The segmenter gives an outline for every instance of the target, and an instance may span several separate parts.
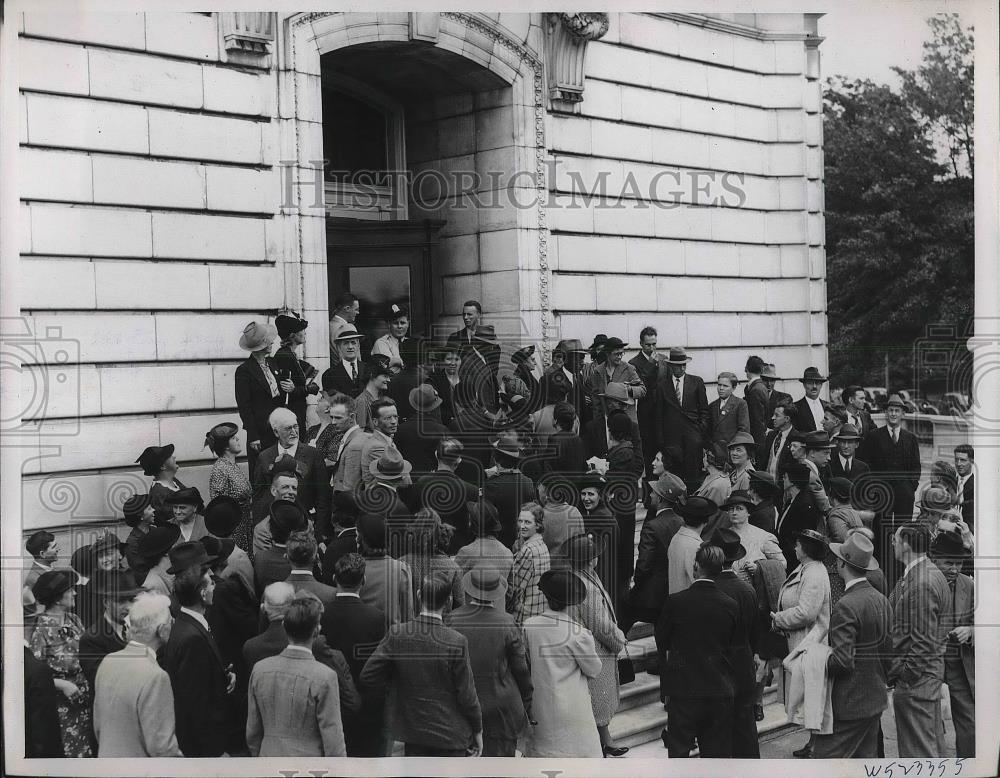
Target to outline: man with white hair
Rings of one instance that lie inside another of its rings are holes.
[[[278,442],[260,453],[254,477],[254,488],[259,494],[267,491],[272,480],[269,474],[272,463],[284,456],[294,458],[299,478],[297,500],[314,523],[318,540],[326,540],[332,532],[329,524],[330,516],[331,491],[325,463],[322,454],[315,448],[300,440],[297,416],[290,410],[283,407],[273,410],[268,420]]]
[[[96,675],[93,718],[99,757],[182,757],[175,731],[174,699],[169,675],[157,664],[156,651],[169,640],[173,619],[170,613],[170,599],[165,595],[150,592],[139,594],[132,604],[127,618],[129,641],[123,649],[107,656],[100,665]]]

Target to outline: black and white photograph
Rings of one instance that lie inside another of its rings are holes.
[[[0,4],[0,506],[2,545],[3,774],[18,776],[808,776],[971,778],[1000,774],[1000,566],[1000,9],[986,0],[789,3],[767,0],[562,9],[507,1],[456,6],[274,2],[251,12],[238,2],[8,0]]]

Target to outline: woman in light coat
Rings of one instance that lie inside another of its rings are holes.
[[[590,701],[588,678],[597,677],[602,666],[592,633],[576,621],[568,610],[582,603],[588,593],[580,578],[568,570],[550,570],[541,577],[538,585],[546,598],[547,606],[541,614],[527,619],[524,625],[524,636],[530,664],[533,693],[525,751],[526,757],[602,757],[602,747]]]

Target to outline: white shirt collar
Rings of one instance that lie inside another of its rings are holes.
[[[210,631],[208,623],[203,614],[201,614],[186,607],[181,606],[180,612],[185,613],[197,621],[208,631]]]
[[[338,598],[354,598],[360,600],[360,595],[356,592],[340,592],[338,591],[335,596]]]
[[[311,657],[313,654],[312,650],[303,646],[288,644],[286,647],[287,650],[291,650],[305,653]]]
[[[572,385],[573,382],[574,384],[574,378],[572,373],[564,366],[562,369],[564,374],[568,377]]]
[[[904,569],[903,577],[904,579],[910,570],[926,558],[926,555],[920,555],[907,564]]]
[[[307,569],[294,569],[294,568],[290,570],[290,575],[308,576],[312,577],[313,574],[311,570]]]
[[[845,469],[847,468],[850,461],[854,457],[846,458],[841,454],[837,453],[840,460],[842,468]]]
[[[278,442],[278,448],[279,454],[286,453],[294,458],[296,452],[299,444],[299,440],[295,440],[297,441],[289,447],[285,448]]]
[[[860,578],[857,578],[845,584],[845,592],[851,588],[855,585],[867,580],[864,576]]]
[[[822,408],[822,403],[821,399],[817,397],[817,398],[813,399],[806,396],[805,398],[810,407],[815,408]]]
[[[33,560],[33,565],[44,572],[47,572],[52,570],[51,566],[44,564],[40,562],[36,559]]]
[[[356,367],[357,365],[357,361],[353,362],[346,360],[342,360],[342,364],[343,364],[348,375],[351,375],[352,371],[352,365],[356,366],[355,367],[355,372],[358,372]]]
[[[423,617],[428,617],[436,619],[443,622],[443,617],[441,613],[434,613],[425,611],[421,611],[420,616]]]

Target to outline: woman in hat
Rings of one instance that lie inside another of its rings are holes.
[[[164,502],[168,496],[186,487],[176,476],[179,467],[174,456],[175,447],[172,443],[164,446],[151,446],[146,448],[136,461],[143,468],[144,474],[154,478],[148,493],[155,512],[155,523],[159,525],[169,523],[174,513]]]
[[[588,680],[601,672],[602,664],[592,633],[580,624],[569,610],[583,602],[588,593],[581,579],[569,570],[550,570],[541,576],[538,586],[546,600],[546,607],[540,615],[527,619],[524,624],[525,643],[529,659],[533,688],[532,707],[524,754],[529,757],[601,757],[603,751],[593,712]]]
[[[466,507],[469,515],[469,528],[475,538],[472,542],[460,548],[455,557],[455,561],[463,576],[471,569],[485,567],[499,572],[502,580],[508,580],[513,564],[513,553],[499,539],[502,528],[496,507],[489,500],[481,500],[468,503]]]
[[[750,485],[750,474],[754,469],[753,453],[756,447],[752,436],[749,432],[741,431],[736,433],[727,445],[730,466],[729,477],[732,490],[748,491]]]
[[[826,519],[826,535],[831,543],[845,543],[849,530],[865,526],[861,512],[854,508],[851,501],[852,482],[845,478],[831,478],[829,492],[831,510]],[[831,605],[835,605],[845,591],[845,583],[839,574],[837,567],[837,557],[829,553],[824,560],[830,578],[831,598]]]
[[[629,749],[616,747],[609,730],[609,724],[619,705],[618,656],[627,643],[625,635],[617,624],[613,602],[596,572],[599,557],[606,551],[603,541],[590,534],[580,534],[570,537],[565,544],[565,555],[571,569],[584,585],[586,595],[583,601],[571,609],[578,622],[589,630],[595,639],[597,656],[601,661],[601,671],[589,680],[591,701],[604,755],[618,757],[624,755]]]
[[[532,343],[519,349],[511,354],[511,361],[514,367],[513,375],[508,374],[503,376],[502,388],[508,397],[519,396],[525,398],[525,404],[522,410],[525,414],[532,414],[539,410],[545,403],[540,381],[542,374],[535,357],[536,347]]]
[[[252,533],[253,527],[251,514],[252,498],[252,488],[249,480],[243,470],[237,462],[237,458],[242,451],[242,444],[238,436],[238,426],[233,423],[227,422],[215,426],[207,433],[205,444],[215,455],[216,459],[210,472],[209,483],[210,500],[223,496],[231,498],[239,504],[242,515],[241,521],[232,534],[236,544],[248,554],[252,554]]]
[[[73,611],[76,594],[73,571],[59,569],[43,573],[31,589],[36,601],[45,610],[37,616],[29,646],[34,656],[50,668],[57,691],[57,710],[62,736],[64,757],[93,757],[94,753],[92,738],[91,709],[93,694],[79,662],[79,642],[85,630],[79,617]]]
[[[782,632],[787,636],[790,653],[805,641],[827,644],[831,610],[831,598],[830,581],[824,561],[829,549],[828,538],[813,529],[805,529],[797,533],[794,549],[795,556],[799,564],[787,577],[779,592],[779,610],[771,613],[772,628]],[[790,674],[785,669],[782,684],[783,698],[788,702]],[[794,754],[800,757],[808,757],[811,753],[811,737],[810,743]],[[796,711],[788,710],[791,720]]]
[[[728,444],[738,432],[750,433],[749,411],[746,400],[733,394],[738,381],[737,376],[730,372],[723,372],[717,376],[717,388],[718,398],[709,404],[708,441]]]
[[[507,611],[513,615],[516,624],[520,629],[526,620],[541,613],[544,609],[544,598],[538,588],[539,579],[550,567],[549,551],[542,538],[544,526],[544,510],[538,502],[529,502],[522,505],[517,520],[518,537],[513,546],[514,558],[511,578],[512,583],[507,596]]]
[[[319,386],[313,381],[307,378],[307,371],[313,375],[317,372],[312,366],[299,360],[295,350],[305,343],[308,321],[303,319],[293,310],[278,315],[275,319],[275,325],[280,342],[280,346],[268,361],[271,370],[278,379],[282,404],[294,412],[299,422],[300,434],[304,439],[306,432],[307,397],[319,394]]]
[[[748,585],[753,586],[753,575],[758,561],[768,559],[786,561],[774,535],[750,523],[750,511],[754,506],[749,493],[744,491],[734,491],[720,507],[726,515],[726,519],[721,526],[726,526],[737,534],[747,554],[733,563],[733,571]]]
[[[438,513],[430,508],[422,508],[415,515],[406,530],[406,544],[407,552],[400,560],[409,565],[412,575],[414,603],[418,600],[417,593],[423,580],[431,574],[435,574],[450,582],[452,593],[451,602],[445,606],[444,614],[464,604],[462,584],[462,575],[457,564],[446,552],[447,546],[451,538],[451,533],[446,531]]]
[[[723,504],[729,496],[732,490],[732,485],[728,476],[729,461],[727,448],[721,443],[713,443],[705,449],[703,457],[703,464],[706,474],[696,493],[697,496],[705,497],[718,505]]]
[[[91,628],[101,619],[103,611],[103,598],[98,588],[97,576],[120,568],[122,554],[124,545],[113,531],[106,530],[91,544],[86,546],[89,559],[88,565],[91,571],[86,582],[78,584],[75,609],[86,631]]]
[[[778,522],[777,536],[786,560],[786,572],[791,573],[798,563],[798,558],[794,549],[798,531],[808,529],[820,532],[825,526],[824,514],[820,509],[814,493],[810,488],[810,470],[803,462],[790,462],[785,474],[790,483],[790,487],[784,508]]]
[[[249,353],[247,359],[237,366],[234,378],[236,403],[247,439],[248,472],[252,474],[255,470],[257,457],[260,452],[275,444],[276,439],[268,421],[271,412],[284,403],[284,394],[294,390],[294,383],[286,378],[281,386],[267,359],[277,334],[277,328],[272,324],[252,321],[245,327],[239,342],[240,348]]]
[[[405,341],[409,326],[409,313],[406,306],[394,303],[389,308],[389,312],[386,320],[389,332],[374,341],[371,351],[371,356],[380,355],[386,357],[391,366],[405,367],[406,363],[401,352],[401,345]]]
[[[148,571],[141,583],[145,589],[169,596],[173,593],[173,575],[167,572],[170,566],[169,551],[180,538],[180,528],[174,524],[169,524],[165,526],[155,526],[140,540],[138,551],[144,561],[143,565]]]
[[[123,506],[124,522],[131,530],[125,541],[125,554],[128,565],[138,581],[142,581],[147,571],[143,559],[138,551],[140,539],[149,532],[153,525],[155,513],[148,494],[134,494],[126,500]]]

